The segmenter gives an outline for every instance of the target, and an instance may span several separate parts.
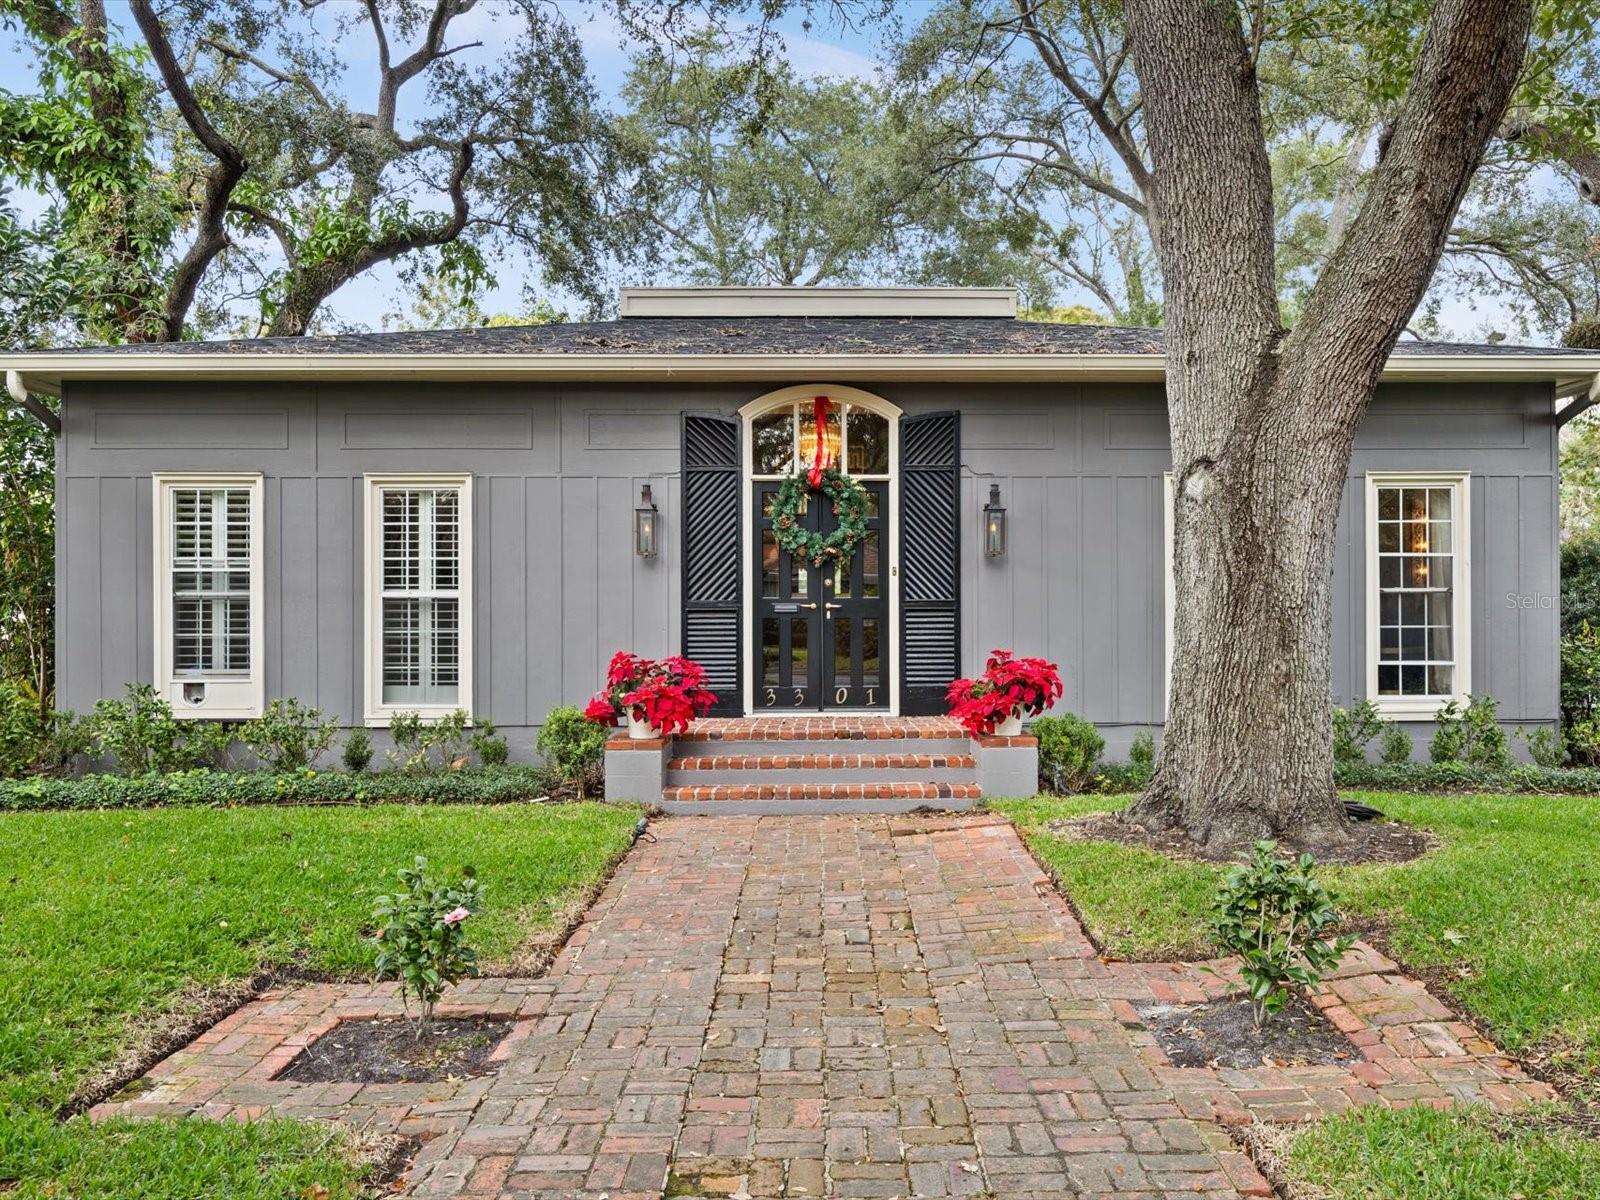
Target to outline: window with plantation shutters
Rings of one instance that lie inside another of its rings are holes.
[[[260,475],[209,476],[165,474],[156,476],[157,687],[177,713],[213,718],[257,715],[261,704],[261,592]]]
[[[368,718],[379,719],[398,711],[443,712],[469,707],[467,683],[469,659],[469,481],[464,477],[432,478],[369,477],[369,593]]]

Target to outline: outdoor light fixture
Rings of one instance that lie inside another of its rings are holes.
[[[653,500],[651,483],[646,482],[641,488],[640,505],[635,510],[634,530],[636,555],[643,558],[655,558],[658,552],[658,510]]]
[[[997,558],[1003,556],[1006,550],[1006,510],[1001,501],[999,484],[991,483],[988,503],[984,506],[983,537],[984,553],[987,558]]]

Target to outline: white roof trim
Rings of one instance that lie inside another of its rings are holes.
[[[64,380],[314,380],[545,381],[549,382],[760,381],[817,378],[865,381],[1161,382],[1165,377],[1164,356],[1156,354],[716,354],[701,355],[547,354],[152,353],[23,353],[0,359],[0,369],[17,371],[29,390],[56,394]],[[1550,356],[1397,356],[1390,358],[1382,378],[1391,382],[1488,380],[1554,382],[1560,396],[1587,391],[1600,371],[1600,354]]]
[[[929,288],[899,287],[790,287],[641,287],[621,289],[619,315],[623,318],[884,317],[1016,318],[1018,301],[1016,289],[1007,287]]]

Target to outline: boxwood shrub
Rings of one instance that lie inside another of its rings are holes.
[[[471,770],[363,773],[306,770],[284,773],[196,770],[126,776],[109,774],[0,780],[0,810],[41,809],[86,809],[216,805],[428,803],[504,803],[549,795],[558,780],[553,772],[541,766],[511,765]]]
[[[1460,760],[1431,763],[1340,764],[1335,767],[1335,781],[1340,788],[1385,791],[1600,794],[1600,768],[1554,768],[1528,764],[1517,764],[1501,768],[1476,767]]]

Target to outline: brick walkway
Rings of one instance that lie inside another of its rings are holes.
[[[1136,1000],[1198,1001],[1226,986],[1190,965],[1102,963],[1007,822],[997,818],[726,818],[658,821],[659,843],[635,849],[544,980],[479,980],[452,999],[454,1010],[513,1012],[527,1019],[501,1048],[499,1073],[465,1083],[381,1089],[278,1083],[270,1077],[333,1019],[394,1007],[386,988],[304,989],[254,1003],[151,1072],[149,1089],[95,1112],[324,1116],[427,1138],[408,1181],[414,1196],[640,1200],[673,1197],[1211,1197],[1270,1194],[1224,1126],[1253,1118],[1298,1120],[1362,1103],[1438,1103],[1481,1098],[1502,1108],[1549,1094],[1370,950],[1350,962],[1318,1000],[1364,1055],[1354,1066],[1186,1071],[1169,1066],[1131,1009]]]

